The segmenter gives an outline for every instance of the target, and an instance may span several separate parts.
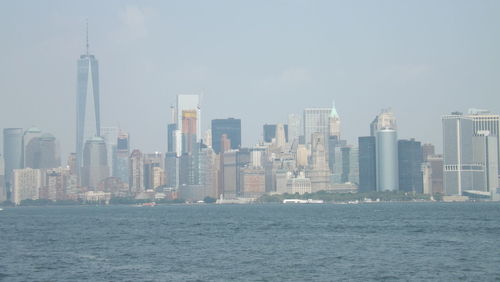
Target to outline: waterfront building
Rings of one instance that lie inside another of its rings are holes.
[[[464,190],[475,190],[474,174],[483,173],[483,168],[474,163],[473,148],[473,123],[472,119],[458,112],[453,113],[442,117],[443,131],[443,154],[444,176],[444,191],[446,195],[453,196],[461,196]]]
[[[375,136],[368,136],[364,137],[358,137],[359,159],[359,192],[366,192],[375,191],[377,186],[377,182],[376,157],[376,140]]]
[[[399,189],[398,157],[397,134],[396,130],[389,128],[383,128],[376,131],[376,168],[377,174],[376,178],[377,182],[377,191],[398,191]]]
[[[324,190],[328,188],[330,181],[330,171],[328,166],[324,133],[316,132],[312,133],[311,156],[311,162],[310,166],[306,170],[306,177],[310,178],[313,192]]]
[[[412,192],[418,193],[420,194],[424,192],[423,185],[422,158],[423,156],[421,143],[413,139],[409,140],[398,140],[398,160],[399,182],[399,191]]]
[[[312,186],[311,181],[308,177],[307,179],[302,171],[297,177],[290,178],[288,181],[287,185],[287,189],[289,194],[295,194],[297,193],[301,195],[308,193],[312,193]]]
[[[64,168],[61,167],[57,168],[52,168],[45,171],[44,183],[40,191],[40,199],[47,199],[53,201],[58,201],[65,200],[66,198],[68,182],[69,182],[70,172],[69,168]]]
[[[467,116],[472,119],[473,123],[473,135],[484,135],[484,132],[488,131],[488,136],[497,138],[497,150],[498,154],[497,159],[500,159],[500,115],[491,113],[489,110],[470,109]],[[500,166],[499,169],[499,174],[500,172]]]
[[[129,181],[129,165],[130,147],[130,143],[129,134],[125,132],[120,132],[118,136],[117,135],[116,148],[115,153],[113,157],[114,158],[113,163],[113,176],[119,178],[120,180],[128,185]]]
[[[144,184],[144,167],[143,156],[140,150],[135,149],[132,152],[129,159],[129,182],[130,192],[135,195],[136,194],[145,191]]]
[[[227,118],[229,119],[216,119],[212,120],[211,124],[212,136],[212,148],[214,149],[215,153],[219,154],[222,150],[221,138],[225,134],[230,141],[230,148],[234,150],[241,148],[241,119]]]
[[[4,172],[6,195],[9,200],[11,197],[11,192],[12,174],[14,169],[21,169],[23,166],[23,149],[22,145],[23,135],[23,128],[5,128],[3,131],[3,145],[4,167]]]
[[[241,195],[245,198],[257,198],[265,193],[265,170],[261,167],[248,167],[241,169],[241,174],[240,178],[242,182],[242,188]]]
[[[93,137],[85,142],[83,165],[82,185],[92,190],[97,188],[101,180],[109,177],[109,168],[107,164],[107,158],[106,145],[102,137]]]
[[[0,153],[0,203],[1,203],[7,200],[7,192],[5,188],[5,177],[4,172],[5,174],[4,160],[2,155]]]
[[[430,167],[431,177],[431,185],[430,183],[431,190],[431,194],[435,194],[437,193],[444,194],[443,177],[444,173],[443,168],[443,156],[441,155],[432,155],[427,157],[427,163],[428,163]]]
[[[14,169],[12,173],[12,200],[16,205],[20,205],[21,201],[29,199],[34,200],[39,199],[39,195],[43,180],[42,175],[42,171],[39,169],[26,168],[24,169]]]

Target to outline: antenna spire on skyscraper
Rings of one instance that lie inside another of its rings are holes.
[[[88,29],[88,19],[86,19],[86,53],[88,57],[89,54],[89,44]]]

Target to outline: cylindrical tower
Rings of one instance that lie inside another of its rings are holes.
[[[376,134],[376,144],[377,182],[377,191],[396,191],[399,189],[398,172],[398,158],[397,135],[397,131],[393,129],[379,129]]]

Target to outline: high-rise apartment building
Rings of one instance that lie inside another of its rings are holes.
[[[24,200],[30,199],[35,200],[39,199],[40,187],[41,189],[43,182],[42,173],[43,172],[39,169],[24,168],[26,169],[14,169],[12,173],[12,202],[18,205]]]
[[[235,150],[241,147],[241,119],[227,118],[229,119],[216,119],[212,120],[211,124],[212,136],[212,148],[214,149],[215,153],[219,154],[222,150],[221,143],[222,135],[225,134],[230,141],[230,147]]]

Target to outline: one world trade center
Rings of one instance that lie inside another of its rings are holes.
[[[80,56],[77,65],[77,75],[76,124],[76,151],[77,173],[80,175],[83,159],[83,151],[86,140],[96,136],[100,136],[100,121],[99,88],[98,62],[94,56],[89,53],[88,35],[87,37],[86,52],[87,53]]]

